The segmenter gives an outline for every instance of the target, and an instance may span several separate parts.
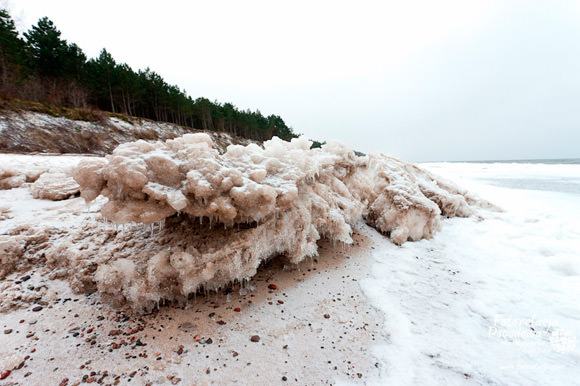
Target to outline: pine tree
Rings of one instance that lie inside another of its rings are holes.
[[[18,82],[25,74],[25,57],[24,44],[23,40],[19,37],[13,20],[5,9],[0,9],[0,74],[1,88],[3,93],[9,92],[13,85]]]
[[[64,73],[63,62],[66,55],[67,47],[66,41],[60,39],[61,33],[50,19],[44,17],[39,20],[37,25],[32,27],[29,31],[24,34],[29,51],[31,55],[31,63],[36,70],[41,76],[58,77]]]

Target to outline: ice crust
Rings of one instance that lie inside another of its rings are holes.
[[[182,137],[155,143],[140,141],[120,145],[107,159],[87,159],[80,162],[73,175],[81,188],[81,195],[89,202],[102,195],[109,199],[100,212],[107,220],[125,227],[123,232],[104,231],[97,225],[86,225],[81,240],[57,243],[46,253],[49,266],[81,264],[86,264],[85,275],[75,274],[78,289],[90,291],[96,287],[104,297],[117,302],[129,302],[135,309],[149,310],[164,300],[181,301],[201,289],[214,290],[233,282],[244,282],[253,276],[261,262],[279,254],[294,264],[317,254],[317,241],[323,237],[342,243],[352,243],[353,226],[363,220],[389,236],[394,243],[430,238],[439,227],[441,216],[471,216],[477,206],[487,205],[451,183],[444,181],[413,165],[382,154],[359,157],[345,144],[331,142],[318,149],[310,149],[311,142],[303,138],[286,142],[276,138],[264,143],[263,148],[255,144],[229,146],[223,155],[214,148],[211,138],[205,134],[187,134]]]

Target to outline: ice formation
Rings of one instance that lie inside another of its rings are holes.
[[[46,253],[48,265],[55,267],[76,265],[83,274],[77,272],[72,280],[77,289],[92,290],[95,286],[106,298],[121,302],[128,301],[135,309],[150,309],[163,300],[182,300],[202,289],[216,289],[231,282],[244,281],[253,276],[262,261],[280,254],[294,264],[317,254],[317,240],[323,237],[342,243],[350,243],[353,226],[363,219],[397,243],[431,237],[439,227],[441,216],[470,216],[476,207],[484,204],[452,184],[441,180],[415,166],[381,154],[358,157],[349,147],[333,141],[318,149],[310,149],[311,143],[302,138],[287,142],[275,138],[262,145],[230,145],[223,154],[214,149],[211,138],[204,134],[187,134],[182,137],[155,143],[140,141],[122,144],[107,159],[88,159],[80,162],[73,176],[81,187],[81,195],[89,202],[101,194],[109,199],[100,212],[106,219],[125,228],[122,232],[105,231],[94,225],[87,225],[78,239],[54,244]]]
[[[23,185],[27,180],[26,175],[20,174],[15,171],[2,168],[0,171],[0,189],[11,189],[19,187]]]
[[[33,197],[39,199],[46,199],[56,201],[67,199],[79,193],[80,187],[72,177],[64,173],[58,172],[54,173],[48,172],[43,174],[31,185],[30,189]]]
[[[0,205],[0,221],[4,221],[5,220],[10,219],[13,217],[9,214],[12,210],[12,208],[8,205]]]
[[[28,188],[33,198],[50,200],[55,201],[64,200],[74,196],[78,195],[80,187],[72,177],[71,172],[79,161],[84,158],[96,158],[92,156],[31,155],[17,154],[0,154],[0,190],[9,190],[19,188]]]

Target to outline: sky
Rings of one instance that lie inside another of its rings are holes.
[[[89,57],[95,57],[105,47],[118,62],[125,62],[136,70],[148,67],[195,98],[201,96],[268,114],[279,114],[295,131],[315,140],[339,140],[362,152],[383,152],[414,162],[437,161],[564,158],[580,158],[580,1],[491,0],[479,1],[314,1],[223,1],[156,1],[0,0],[10,12],[23,32],[47,15],[62,33],[64,39],[78,44]]]

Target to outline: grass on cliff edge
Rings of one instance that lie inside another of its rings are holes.
[[[62,117],[73,120],[91,122],[104,122],[110,117],[114,117],[129,123],[133,124],[133,119],[125,115],[117,113],[107,112],[101,110],[89,108],[73,108],[58,106],[40,102],[26,101],[10,98],[0,98],[0,110],[5,110],[19,112],[28,111],[45,114],[55,117]]]

